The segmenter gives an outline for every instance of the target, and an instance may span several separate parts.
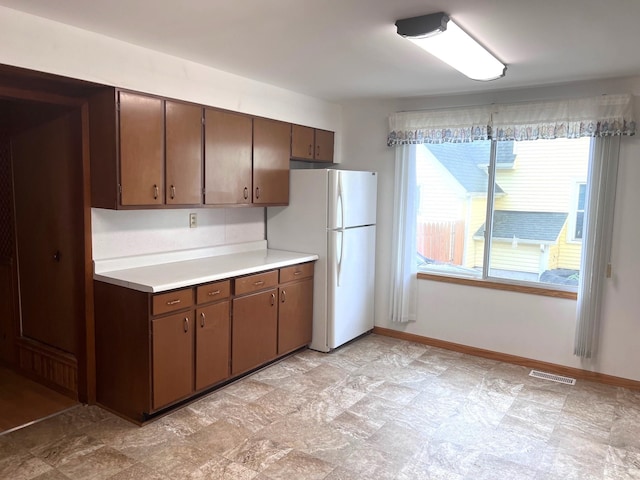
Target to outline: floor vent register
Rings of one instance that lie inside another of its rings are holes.
[[[531,370],[529,376],[552,381],[569,385],[575,385],[576,381],[574,378],[567,377],[549,373],[536,370]]]

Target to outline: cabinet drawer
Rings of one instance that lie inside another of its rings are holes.
[[[197,300],[197,305],[224,299],[230,297],[230,279],[199,286],[197,288],[197,292],[196,296]]]
[[[271,271],[265,272],[247,276],[235,279],[235,295],[241,295],[261,290],[267,288],[276,286],[278,283],[278,270],[273,270]]]
[[[154,295],[152,301],[152,315],[158,315],[173,311],[174,311],[189,307],[193,305],[193,290],[189,288],[190,289],[184,289],[162,294]]]
[[[305,278],[313,277],[314,269],[313,263],[309,262],[280,269],[280,283],[286,283],[291,281],[300,279]]]

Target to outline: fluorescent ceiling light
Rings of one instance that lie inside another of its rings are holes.
[[[402,37],[406,38],[468,77],[475,80],[487,81],[503,77],[506,71],[506,66],[496,58],[451,20],[447,14],[440,12],[396,21],[397,33]]]

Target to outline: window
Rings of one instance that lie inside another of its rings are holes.
[[[576,183],[576,179],[586,179],[591,149],[591,138],[522,141],[497,141],[487,140],[464,143],[421,144],[416,147],[416,179],[419,191],[416,230],[418,271],[520,283],[563,285],[562,289],[576,290],[579,278],[582,246],[581,242],[585,213],[586,181]]]

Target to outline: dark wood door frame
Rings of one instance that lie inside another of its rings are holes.
[[[70,107],[79,109],[81,118],[82,166],[82,191],[83,203],[77,207],[82,209],[84,237],[84,282],[85,304],[84,321],[77,326],[78,350],[77,358],[78,374],[78,398],[82,403],[94,404],[96,400],[95,355],[95,333],[93,289],[92,245],[91,222],[90,157],[89,130],[89,113],[88,96],[72,96],[41,90],[36,86],[29,88],[20,88],[0,84],[0,97],[9,100],[19,100]],[[67,91],[71,81],[65,79],[62,84]],[[83,84],[77,88],[87,89],[87,84]],[[51,81],[55,82],[58,77],[50,76]]]

